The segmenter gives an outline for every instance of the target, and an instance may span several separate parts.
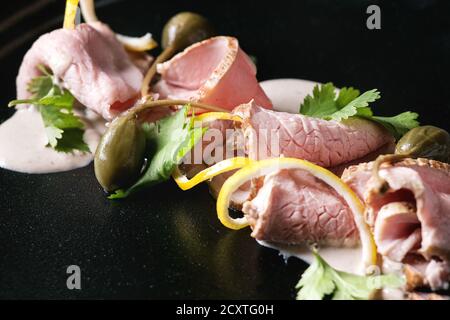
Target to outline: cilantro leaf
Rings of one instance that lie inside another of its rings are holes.
[[[58,143],[58,139],[61,139],[62,137],[63,130],[53,126],[46,126],[45,129],[49,145],[53,148],[55,148],[56,147]]]
[[[83,141],[84,125],[78,117],[73,112],[74,97],[66,90],[61,88],[57,85],[53,75],[42,66],[38,66],[43,75],[33,78],[28,85],[28,90],[32,95],[31,99],[14,100],[10,102],[8,106],[13,106],[21,104],[31,104],[36,106],[40,112],[44,124],[49,146],[60,152],[71,152],[74,150],[79,150],[83,152],[90,152],[88,145]]]
[[[374,116],[369,119],[372,120],[382,125],[394,135],[398,139],[405,134],[412,128],[419,126],[419,122],[417,120],[419,116],[417,113],[408,111],[392,117],[384,117]]]
[[[303,274],[300,280],[296,286],[296,289],[299,289],[296,300],[320,300],[334,291],[335,287],[332,276],[328,271],[327,273],[326,265],[322,258],[314,253],[315,257],[314,261],[310,266]]]
[[[338,110],[336,103],[335,87],[332,83],[328,83],[320,86],[316,85],[313,90],[313,96],[309,95],[305,97],[304,101],[300,108],[300,113],[308,116],[321,118],[330,114]]]
[[[366,108],[370,102],[372,102],[380,98],[379,92],[375,89],[367,91],[361,95],[351,101],[339,110],[329,115],[324,117],[327,120],[332,120],[341,121],[350,117],[357,115],[359,108]]]
[[[185,106],[173,115],[166,117],[155,123],[145,123],[143,127],[147,137],[147,143],[150,147],[149,148],[148,164],[139,180],[133,185],[125,190],[117,190],[114,194],[110,195],[109,199],[115,199],[124,198],[133,193],[145,187],[148,187],[169,179],[173,171],[185,155],[199,140],[202,136],[204,129],[200,128],[194,128],[192,122],[187,120],[188,107]]]
[[[336,101],[337,107],[337,109],[341,109],[355,99],[360,95],[360,91],[352,87],[346,88],[348,87],[342,87],[344,88],[340,89],[338,97]]]
[[[335,92],[337,90],[331,82],[323,85],[316,85],[313,90],[313,94],[306,97],[300,108],[300,114],[313,117],[329,120],[341,121],[353,117],[358,117],[378,123],[383,126],[397,139],[398,139],[408,131],[413,128],[419,126],[418,118],[418,114],[413,112],[405,112],[392,117],[383,117],[374,115],[369,103],[376,101],[380,98],[380,93],[375,89],[367,91],[360,95],[360,91],[352,87],[340,89],[337,99]]]
[[[401,287],[404,283],[404,278],[393,274],[369,276],[363,276],[352,274],[334,269],[313,249],[314,261],[310,266],[303,274],[296,287],[298,289],[297,300],[320,300],[331,295],[332,300],[368,300],[373,290],[384,288],[396,288]]]

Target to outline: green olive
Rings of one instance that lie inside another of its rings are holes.
[[[190,12],[181,12],[171,18],[164,27],[162,34],[162,48],[165,49],[173,46],[175,51],[180,51],[195,43],[209,38],[214,35],[214,30],[206,18],[198,14]]]
[[[135,115],[131,117],[129,113],[116,118],[110,125],[100,141],[95,154],[94,163],[95,174],[98,181],[105,191],[110,192],[127,186],[135,181],[138,177],[141,171],[144,161],[146,142],[145,135]]]
[[[446,130],[432,126],[421,126],[410,130],[398,141],[395,153],[399,155],[403,155],[414,158],[419,158],[419,157],[432,159],[444,162],[450,162],[450,135]]]

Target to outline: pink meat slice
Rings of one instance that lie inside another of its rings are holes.
[[[255,239],[288,244],[296,244],[311,242],[337,246],[353,246],[359,242],[358,232],[354,222],[351,210],[345,201],[329,186],[304,170],[280,170],[264,177],[262,185],[258,189],[254,198],[244,203],[242,210],[246,216],[253,230],[252,235]]]
[[[78,25],[75,30],[58,29],[40,37],[26,54],[24,58],[17,77],[17,99],[29,98],[30,94],[27,90],[27,85],[32,78],[40,75],[37,65],[42,64],[48,67],[62,81],[62,85],[69,90],[76,99],[84,105],[102,115],[105,119],[109,120],[122,111],[133,105],[139,96],[139,91],[143,78],[143,74],[130,60],[122,45],[117,40],[113,32],[104,24],[95,21],[95,23]]]
[[[249,157],[260,160],[266,158],[283,156],[304,159],[324,167],[334,167],[365,156],[393,142],[393,137],[383,128],[374,123],[361,119],[352,119],[342,122],[322,120],[301,115],[269,110],[259,107],[257,103],[253,102],[239,106],[233,112],[244,119],[243,130],[246,138]]]
[[[415,252],[420,248],[421,238],[421,232],[420,223],[415,212],[415,208],[409,202],[391,202],[381,207],[378,213],[374,228],[374,236],[375,240],[378,245],[378,251],[381,255],[386,256],[395,261],[402,261],[408,253]]]
[[[416,276],[421,275],[422,283],[434,289],[447,288],[450,272],[450,165],[426,159],[408,159],[392,165],[384,165],[380,171],[380,176],[388,182],[389,186],[388,192],[380,194],[377,182],[371,175],[372,164],[368,163],[348,168],[342,176],[343,180],[349,184],[366,203],[366,220],[373,226],[376,243],[381,254],[392,260],[404,263],[416,271]],[[417,257],[411,261],[411,256]]]
[[[175,56],[169,61],[158,65],[158,71],[161,75],[161,79],[154,88],[161,98],[194,100],[231,110],[238,105],[248,102],[253,99],[260,105],[266,108],[272,108],[272,103],[260,86],[256,78],[256,68],[247,55],[239,46],[238,39],[231,37],[219,36],[194,44]]]

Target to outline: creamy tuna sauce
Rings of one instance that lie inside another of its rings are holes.
[[[12,117],[0,125],[0,167],[11,170],[26,173],[48,173],[66,171],[85,166],[89,164],[93,159],[93,154],[105,129],[104,122],[101,118],[91,111],[86,109],[82,111],[78,110],[75,112],[85,124],[84,140],[89,146],[91,153],[85,153],[77,151],[70,153],[58,152],[47,146],[47,138],[44,129],[44,125],[40,114],[36,108],[32,106],[27,107],[19,107]]]
[[[361,247],[349,248],[325,247],[320,247],[319,250],[321,256],[331,265],[336,269],[352,273],[361,274],[363,270],[361,262]],[[313,256],[309,248],[305,245],[297,245],[293,246],[269,243],[264,241],[257,241],[259,244],[279,251],[279,254],[286,260],[290,257],[296,257],[308,263],[313,262]]]
[[[312,81],[296,79],[275,79],[261,82],[260,84],[265,92],[271,100],[276,111],[280,111],[292,113],[298,113],[300,105],[308,94],[312,94],[314,86],[320,83]]]

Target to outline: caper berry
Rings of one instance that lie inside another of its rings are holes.
[[[179,51],[195,43],[206,39],[214,35],[213,27],[210,24],[206,18],[198,14],[190,12],[181,12],[170,19],[164,27],[162,34],[162,48],[165,49],[173,46],[175,51]]]
[[[138,121],[136,116],[130,117],[128,113],[116,118],[110,125],[100,141],[95,154],[94,163],[95,174],[98,181],[105,191],[110,192],[127,186],[135,181],[138,177],[141,171],[144,161],[144,155],[146,144],[145,135]]]
[[[413,158],[427,158],[445,162],[450,162],[450,135],[446,130],[433,126],[422,126],[411,129],[397,142],[395,154],[404,155]]]

